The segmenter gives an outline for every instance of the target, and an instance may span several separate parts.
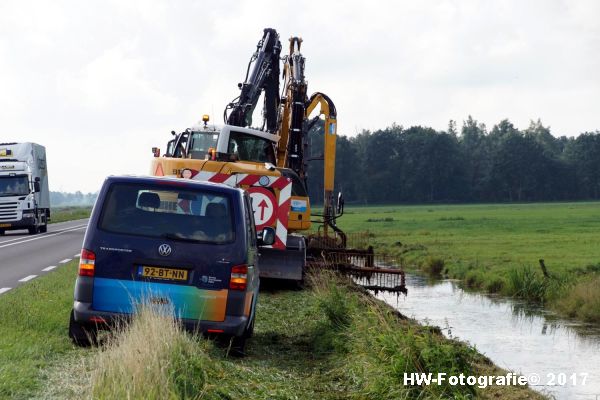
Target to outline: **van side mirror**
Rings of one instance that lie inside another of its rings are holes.
[[[34,180],[34,191],[37,193],[41,191],[41,188],[40,183],[37,179],[35,182]]]
[[[336,208],[337,210],[337,214],[340,215],[343,213],[344,207],[344,200],[343,196],[341,192],[339,192],[338,195]]]
[[[273,245],[275,241],[275,229],[271,227],[266,227],[261,231],[263,232],[258,232],[257,238],[258,240],[258,245],[261,246]]]

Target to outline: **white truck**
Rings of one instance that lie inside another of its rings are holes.
[[[26,142],[28,143],[0,143],[0,235],[4,234],[6,230],[28,229],[30,234],[34,234],[47,231],[47,224],[50,219],[50,197],[48,183],[48,176],[45,147],[38,144]]]

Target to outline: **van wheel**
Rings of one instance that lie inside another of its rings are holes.
[[[46,233],[47,231],[47,223],[39,227],[39,232],[42,233]]]
[[[250,338],[253,336],[254,332],[255,318],[253,318],[250,324],[247,329],[247,330],[245,334],[246,338]]]
[[[0,236],[6,235],[5,234],[5,230],[4,229],[0,229]]]
[[[247,336],[245,332],[242,336],[232,336],[230,340],[230,346],[229,355],[236,357],[243,357],[246,355],[245,352],[246,342]]]
[[[230,349],[229,354],[236,357],[243,357],[246,355],[245,350],[246,343],[248,339],[252,337],[254,332],[254,328],[255,318],[253,318],[246,330],[244,332],[242,336],[232,336],[230,340]]]
[[[28,228],[29,234],[34,235],[32,234],[37,234],[39,232],[39,228],[37,226],[33,226]]]
[[[72,310],[70,315],[69,328],[69,336],[74,344],[81,347],[89,347],[93,345],[97,344],[97,329],[84,327],[84,325],[74,320],[74,311]]]

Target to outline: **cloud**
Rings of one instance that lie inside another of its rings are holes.
[[[309,92],[322,91],[335,101],[339,115],[339,133],[352,135],[363,129],[378,129],[395,122],[407,126],[419,124],[445,130],[449,119],[463,121],[469,114],[490,126],[507,117],[524,129],[531,119],[539,118],[557,134],[571,135],[600,128],[600,115],[596,112],[600,81],[600,23],[600,3],[595,1],[535,0],[530,2],[469,0],[383,1],[370,5],[361,1],[303,2],[260,0],[250,2],[138,1],[81,2],[67,0],[50,3],[7,1],[0,2],[0,113],[6,140],[34,141],[47,145],[53,189],[94,191],[108,173],[147,173],[152,145],[164,147],[171,131],[186,129],[208,112],[214,121],[221,122],[223,107],[238,94],[237,83],[243,79],[248,61],[265,26],[279,30],[285,53],[290,35],[302,35]]]

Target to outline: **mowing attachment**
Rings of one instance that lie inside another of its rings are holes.
[[[394,292],[407,294],[407,289],[405,285],[405,274],[396,258],[392,256],[375,254],[371,245],[364,249],[354,248],[324,247],[325,241],[314,239],[308,249],[309,256],[307,265],[308,269],[324,269],[333,270],[344,275],[351,276],[356,283],[369,290]],[[368,238],[372,236],[367,232],[348,236],[348,244],[355,243],[364,246],[368,243]]]

